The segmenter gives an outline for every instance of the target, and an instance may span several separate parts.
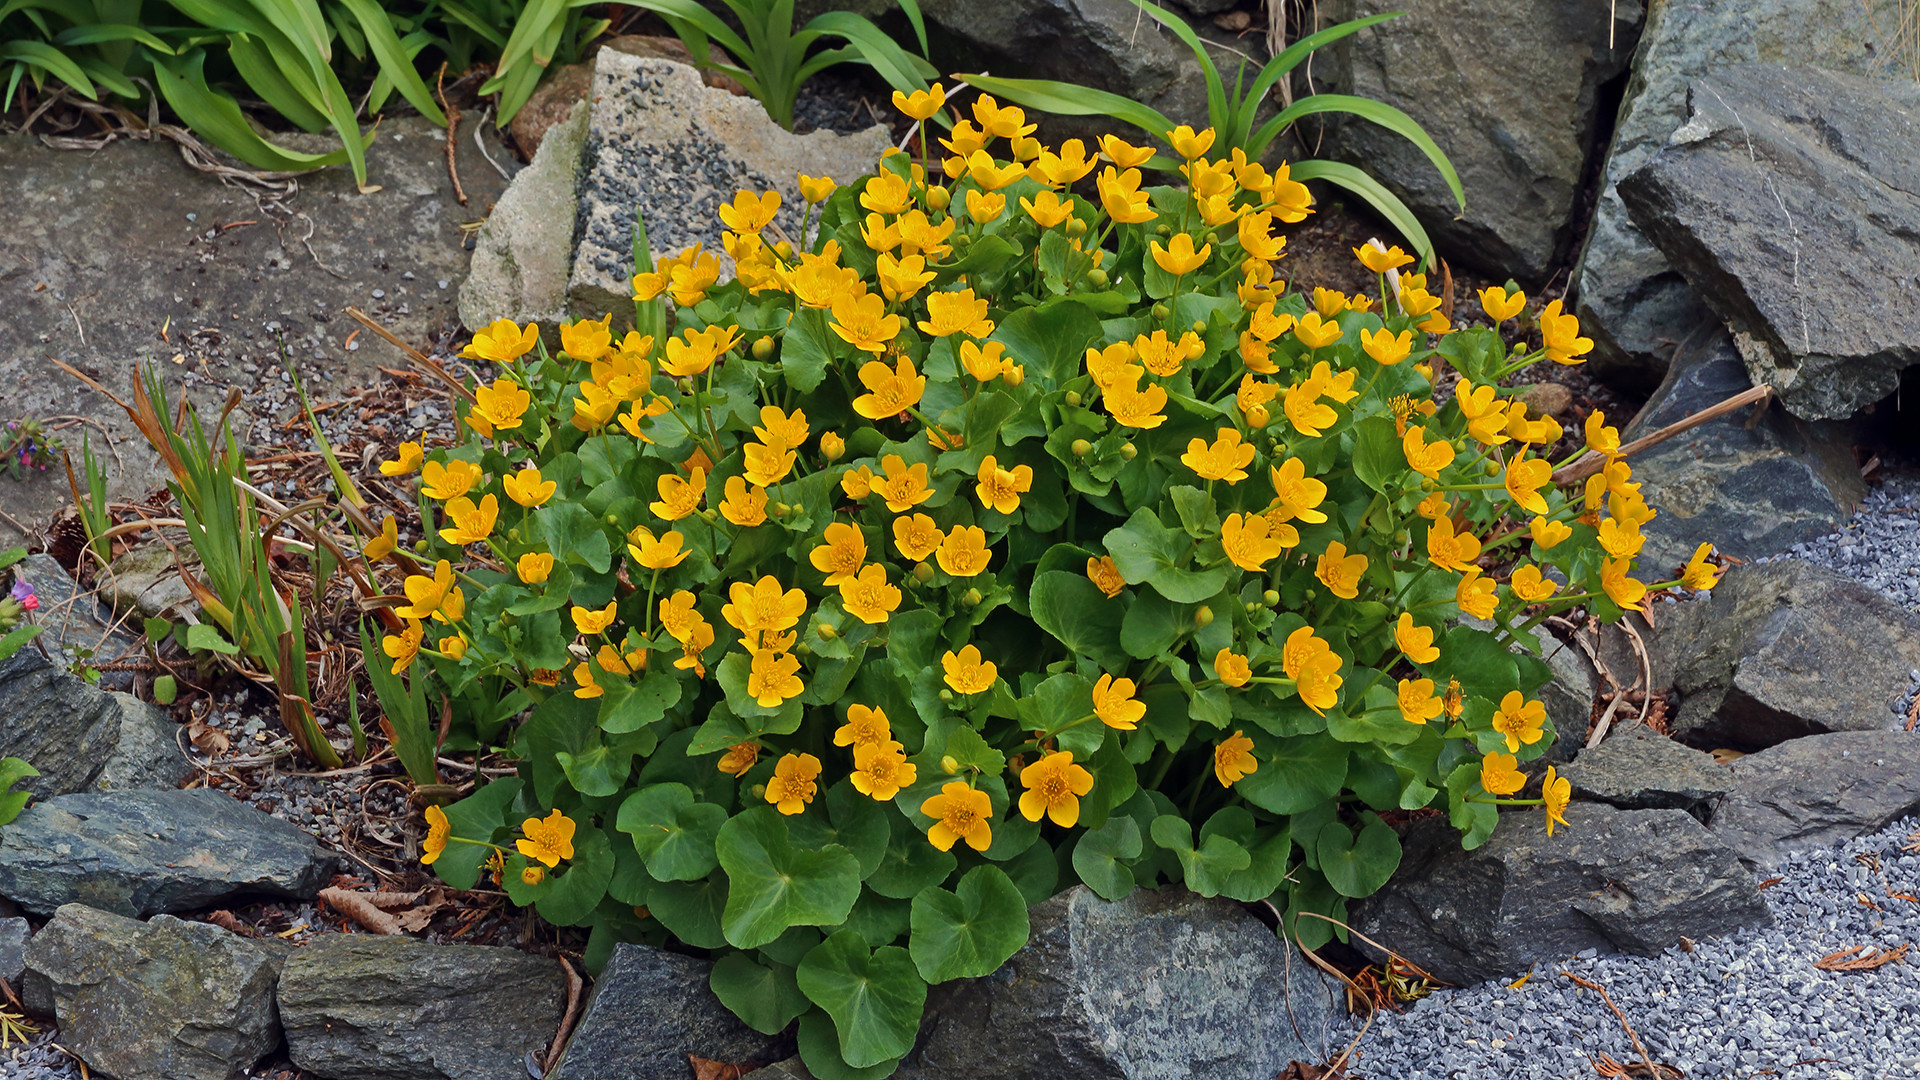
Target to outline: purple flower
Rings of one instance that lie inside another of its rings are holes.
[[[23,579],[17,580],[9,593],[13,600],[19,603],[24,610],[36,610],[39,605],[36,593],[30,583]]]

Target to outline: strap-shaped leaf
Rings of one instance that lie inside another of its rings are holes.
[[[1186,44],[1195,54],[1207,85],[1209,123],[1216,129],[1227,128],[1230,118],[1227,97],[1221,76],[1203,41],[1182,18],[1143,0],[1133,0],[1134,5],[1170,30]]]
[[[387,15],[373,0],[339,0],[355,17],[366,36],[368,45],[380,67],[381,73],[389,78],[405,100],[435,125],[445,126],[446,118],[413,65],[412,56],[403,45]]]
[[[205,53],[198,49],[174,61],[156,57],[155,81],[170,108],[197,134],[255,168],[280,171],[303,171],[344,162],[350,159],[345,149],[317,155],[286,149],[265,141],[247,123],[238,106],[231,98],[212,90],[206,83],[204,72]]]
[[[1257,157],[1282,129],[1304,116],[1329,112],[1345,112],[1373,122],[1408,139],[1424,153],[1441,174],[1461,208],[1465,206],[1463,189],[1456,171],[1445,154],[1417,122],[1402,110],[1364,97],[1334,94],[1317,94],[1300,100],[1265,124],[1247,147],[1248,157]]]
[[[1300,39],[1270,60],[1247,89],[1234,123],[1230,145],[1244,145],[1247,141],[1258,104],[1277,81],[1289,73],[1317,49],[1366,28],[1399,16],[1405,12],[1388,12],[1345,22]]]
[[[1290,175],[1293,180],[1303,181],[1320,179],[1344,188],[1359,196],[1400,232],[1419,253],[1423,269],[1431,263],[1433,251],[1430,238],[1413,213],[1404,202],[1359,168],[1343,163],[1315,159],[1292,163]]]
[[[42,69],[81,93],[88,98],[97,100],[97,91],[94,83],[76,62],[54,47],[43,42],[33,41],[12,41],[0,45],[0,60],[11,59]]]
[[[1050,80],[1005,78],[992,76],[963,74],[958,77],[969,85],[1027,107],[1058,115],[1109,116],[1139,128],[1157,139],[1174,126],[1171,120],[1158,110],[1120,95],[1075,84]]]

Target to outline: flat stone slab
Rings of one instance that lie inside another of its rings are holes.
[[[32,643],[0,664],[0,756],[17,756],[34,765],[42,774],[22,781],[17,787],[44,797],[91,791],[175,788],[194,772],[176,740],[179,726],[160,707],[121,692],[100,690],[79,677],[55,666]]]
[[[526,1053],[532,1049],[544,1053],[557,1029],[565,1004],[566,980],[557,961],[505,948],[437,945],[408,938],[329,934],[294,952],[285,965],[277,991],[290,1059],[300,1068],[328,1080],[520,1080],[527,1076]]]
[[[129,917],[193,910],[247,893],[311,899],[334,871],[336,859],[301,830],[216,791],[199,789],[64,795],[32,804],[20,817],[0,831],[0,893],[29,912],[44,915],[76,902]]]
[[[1681,809],[1707,822],[1715,805],[1735,787],[1732,772],[1709,754],[1684,745],[1637,724],[1602,741],[1598,746],[1582,750],[1575,761],[1560,771],[1570,781],[1575,798],[1603,802],[1622,809]]]
[[[99,1072],[118,1077],[158,1080],[227,1080],[247,1073],[256,1062],[279,1045],[281,1032],[273,999],[278,967],[268,949],[214,925],[159,916],[145,923],[78,904],[63,906],[27,949],[28,978],[35,983],[34,993],[50,995],[63,1044]]]
[[[1748,864],[1769,871],[1788,853],[1816,848],[1827,848],[1882,828],[1903,817],[1920,812],[1920,734],[1897,731],[1854,731],[1808,736],[1733,761],[1734,788],[1715,813],[1711,830]]]
[[[681,1080],[688,1075],[688,1055],[731,1064],[771,1064],[794,1053],[792,1037],[768,1036],[749,1028],[719,1001],[708,985],[713,963],[640,944],[620,943],[598,979],[553,1080]]]

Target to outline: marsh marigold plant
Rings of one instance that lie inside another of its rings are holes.
[[[1201,894],[1274,901],[1288,933],[1318,945],[1349,900],[1378,890],[1398,864],[1400,843],[1379,812],[1441,808],[1472,847],[1487,839],[1502,804],[1577,831],[1560,779],[1541,790],[1522,768],[1553,742],[1533,627],[1576,606],[1608,620],[1674,584],[1635,571],[1647,506],[1601,414],[1583,432],[1604,467],[1581,484],[1555,482],[1560,424],[1529,412],[1502,383],[1533,362],[1579,363],[1589,344],[1556,305],[1540,317],[1545,342],[1451,321],[1447,300],[1400,249],[1374,243],[1355,252],[1378,286],[1362,296],[1288,287],[1282,224],[1304,218],[1311,200],[1285,167],[1208,155],[1212,132],[1167,133],[1185,159],[1177,187],[1146,182],[1143,150],[1119,139],[1039,147],[1020,111],[981,96],[919,165],[895,152],[865,179],[802,178],[803,206],[747,191],[721,212],[732,279],[701,249],[637,268],[635,330],[602,319],[561,327],[551,352],[533,327],[492,326],[471,349],[491,365],[458,445],[408,450],[382,472],[418,476],[430,527],[412,574],[387,561],[403,629],[369,652],[391,691],[449,704],[473,739],[512,749],[521,767],[433,816],[426,855],[441,878],[464,889],[486,874],[553,923],[590,926],[590,963],[620,940],[666,940],[716,954],[712,987],[745,1021],[770,1033],[797,1021],[801,1051],[817,1076],[880,1076],[911,1048],[928,984],[990,973],[1027,939],[1026,907],[1078,882],[1109,898],[1172,879]],[[1482,306],[1504,321],[1525,296],[1491,289]],[[1705,553],[1683,572],[1690,589],[1713,584]]]

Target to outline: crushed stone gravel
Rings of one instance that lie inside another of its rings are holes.
[[[1909,467],[1888,468],[1882,482],[1872,489],[1848,525],[1825,536],[1797,544],[1779,557],[1797,557],[1827,567],[1888,595],[1908,610],[1920,614],[1920,471]]]

